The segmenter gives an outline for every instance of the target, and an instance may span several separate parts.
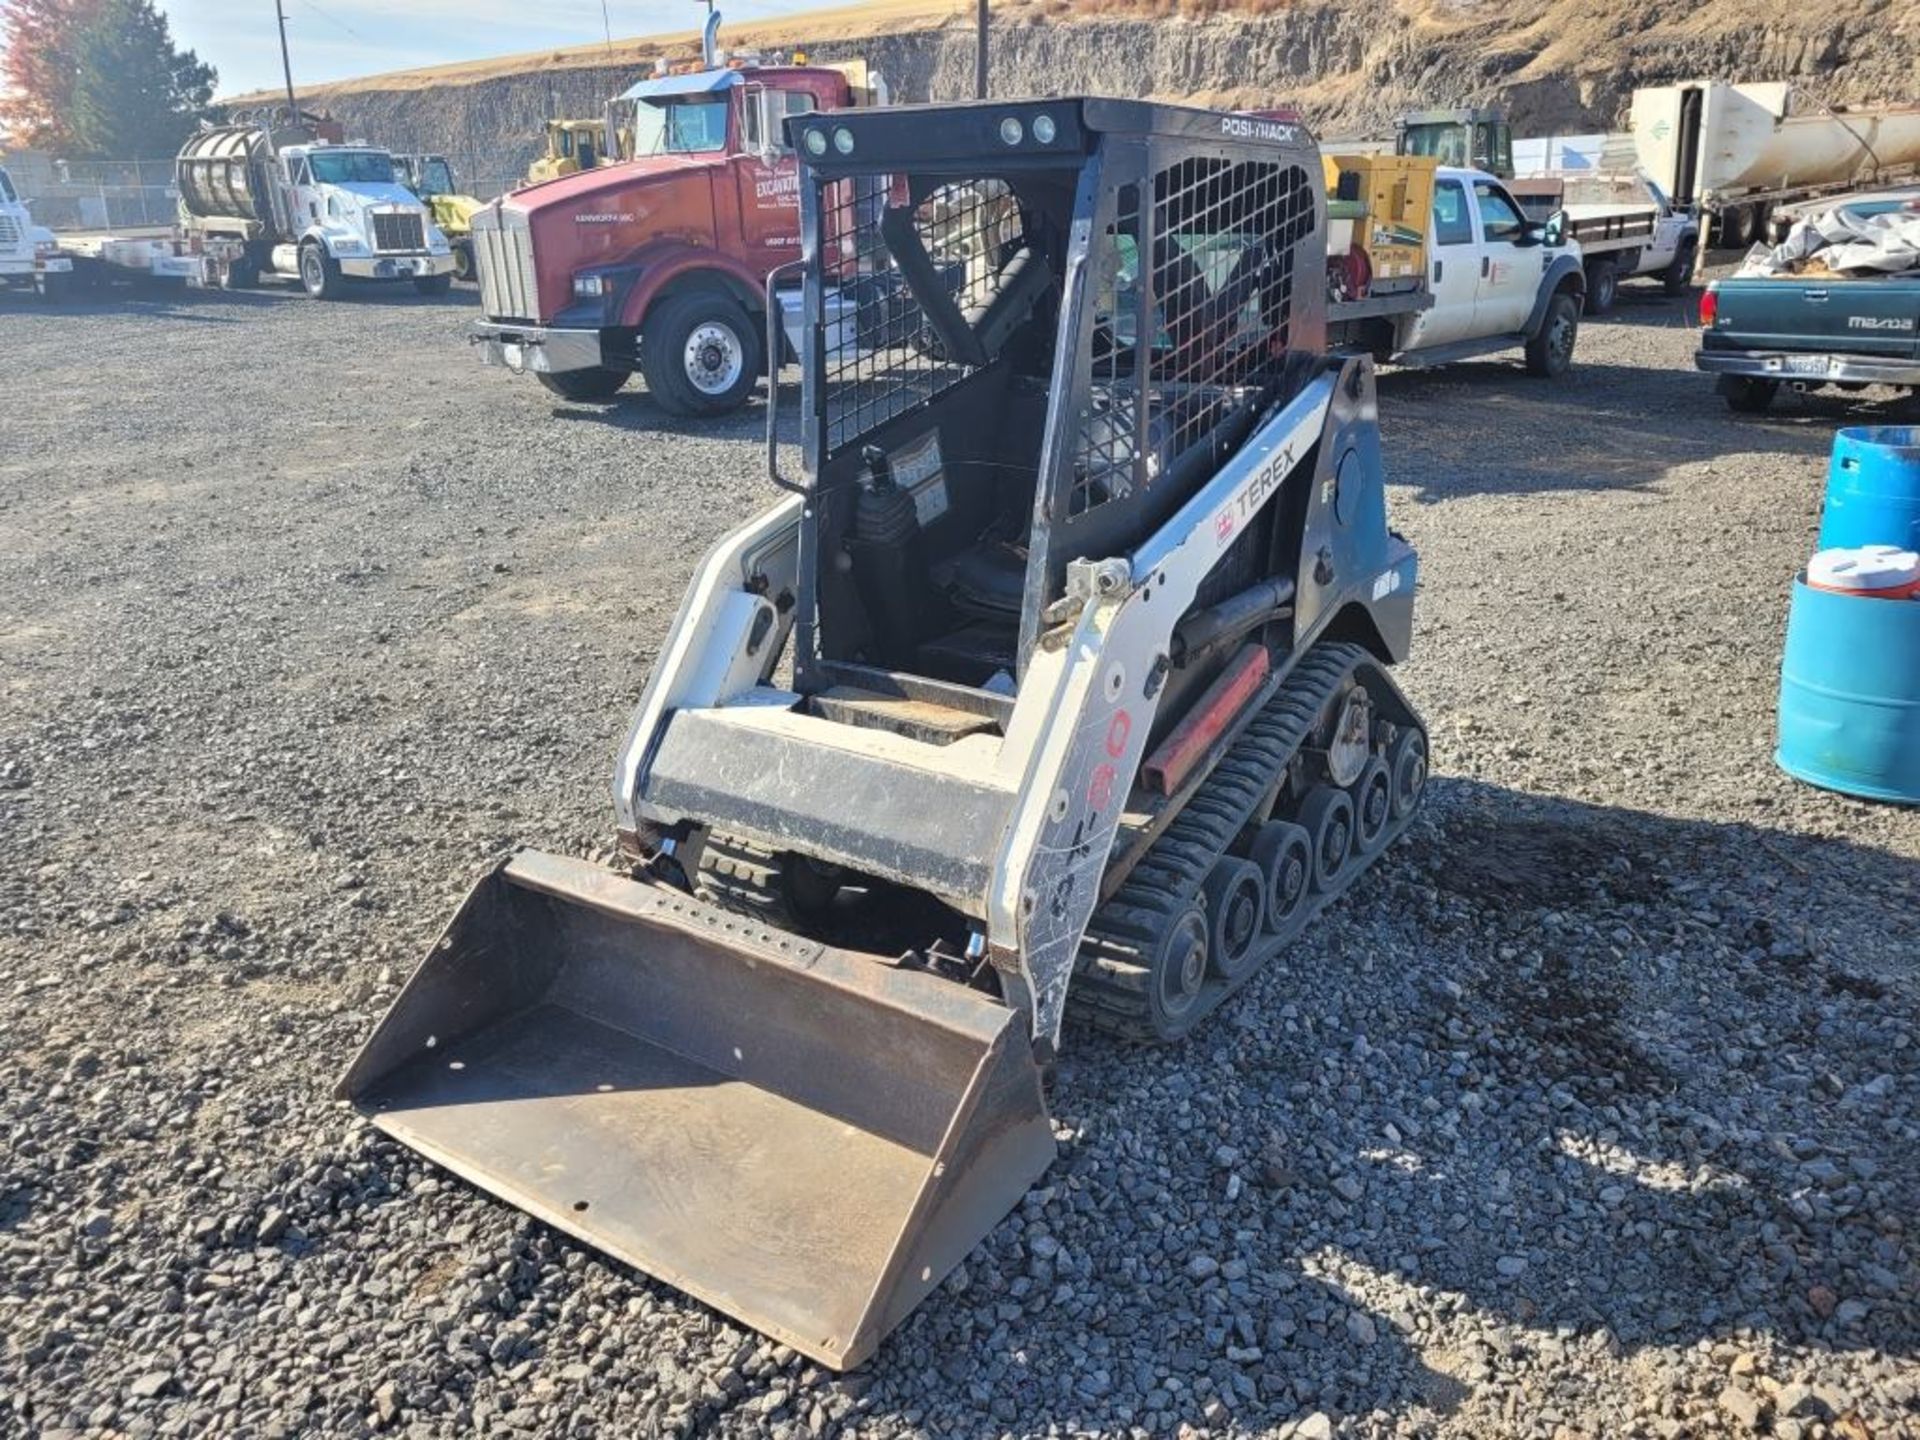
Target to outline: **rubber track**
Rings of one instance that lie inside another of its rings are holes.
[[[798,923],[783,887],[782,857],[775,851],[732,836],[711,831],[703,844],[694,881],[696,897],[720,908],[777,928],[795,931]]]
[[[1316,718],[1354,669],[1378,664],[1368,651],[1349,643],[1325,643],[1314,647],[1298,665],[1112,897],[1094,914],[1083,940],[1067,1003],[1067,1015],[1108,1033],[1148,1043],[1160,1043],[1149,1019],[1149,970],[1141,957],[1150,956],[1166,925],[1192,904],[1214,864],[1225,853],[1307,737]],[[1327,903],[1342,896],[1373,861],[1350,860],[1338,888],[1311,899],[1292,936],[1277,937],[1237,983],[1230,985],[1209,974],[1188,1031],[1257,973]],[[1375,860],[1411,819],[1411,815],[1390,826]]]

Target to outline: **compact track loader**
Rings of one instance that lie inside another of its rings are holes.
[[[1370,362],[1326,359],[1323,169],[1310,139],[1291,124],[1124,101],[1059,99],[796,116],[803,245],[801,475],[773,475],[789,494],[721,542],[701,567],[668,634],[617,763],[614,797],[626,868],[522,851],[480,882],[343,1079],[340,1092],[389,1133],[492,1193],[832,1366],[857,1365],[1017,1201],[1055,1156],[1042,1079],[1067,1024],[1151,1042],[1182,1037],[1299,937],[1411,820],[1426,776],[1426,732],[1387,670],[1409,647],[1416,559],[1386,523]]]

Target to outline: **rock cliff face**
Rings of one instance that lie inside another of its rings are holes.
[[[1245,5],[1171,0],[1005,0],[994,11],[993,93],[1010,96],[1090,91],[1184,99],[1227,107],[1295,103],[1326,134],[1377,131],[1400,110],[1425,105],[1503,103],[1523,135],[1617,128],[1634,87],[1702,76],[1796,80],[1832,104],[1920,97],[1920,7],[1909,0],[1830,0],[1816,7],[1779,0],[1540,0],[1510,5],[1493,0],[1246,0]],[[686,42],[650,44],[620,44],[618,64],[593,63],[587,51],[366,79],[306,92],[345,121],[351,133],[401,150],[442,150],[482,185],[521,173],[540,148],[543,119],[550,115],[597,116],[607,97],[645,73],[652,54],[683,58],[694,52]],[[972,94],[975,37],[968,23],[922,13],[903,23],[897,5],[874,6],[874,32],[861,34],[856,13],[836,12],[833,26],[799,15],[773,33],[762,26],[750,37],[755,45],[804,46],[821,60],[863,55],[887,77],[898,100],[951,99]]]

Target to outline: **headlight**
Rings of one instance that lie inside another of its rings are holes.
[[[574,276],[572,284],[574,296],[582,298],[601,298],[609,292],[605,276],[598,274],[580,274]]]
[[[35,245],[35,259],[42,261],[56,257],[59,253],[59,246],[57,242],[47,241],[38,241]]]
[[[365,252],[367,248],[365,242],[356,235],[335,236],[332,240],[332,248],[336,253],[347,254],[360,254]]]
[[[1055,140],[1057,133],[1056,121],[1048,114],[1042,114],[1035,117],[1032,123],[1032,135],[1040,144],[1050,144]]]

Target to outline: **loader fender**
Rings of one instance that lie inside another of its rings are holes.
[[[1367,357],[1352,357],[1342,366],[1315,458],[1311,484],[1304,488],[1297,533],[1286,536],[1283,547],[1299,557],[1295,581],[1296,640],[1341,640],[1360,644],[1387,664],[1404,659],[1410,647],[1417,558],[1411,546],[1388,528],[1373,365]]]
[[[1586,291],[1586,279],[1582,261],[1578,255],[1563,252],[1552,260],[1542,278],[1533,307],[1523,332],[1529,339],[1537,334],[1544,323],[1548,308],[1554,295],[1566,288],[1583,302]]]
[[[1068,584],[1084,601],[1072,638],[1062,646],[1035,649],[1008,736],[1034,735],[989,897],[989,942],[998,965],[1011,970],[1031,998],[1034,1038],[1045,1048],[1056,1047],[1076,954],[1099,895],[1118,822],[1145,753],[1160,691],[1157,663],[1168,653],[1173,625],[1193,604],[1201,584],[1248,522],[1280,494],[1322,437],[1338,374],[1323,374],[1312,381],[1129,559],[1077,563]]]
[[[778,604],[797,584],[799,531],[804,498],[794,494],[728,535],[706,556],[684,597],[621,747],[613,782],[618,829],[631,834],[644,819],[670,824],[681,816],[642,812],[640,792],[645,771],[667,717],[675,708],[717,706],[762,682],[772,670],[786,643],[793,606]]]

